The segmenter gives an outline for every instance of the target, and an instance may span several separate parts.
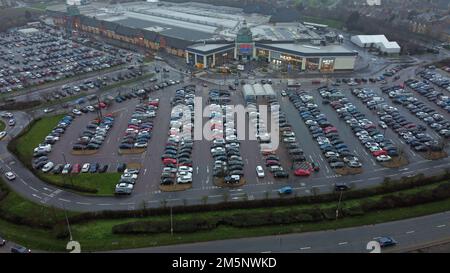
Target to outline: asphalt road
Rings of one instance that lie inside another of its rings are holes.
[[[432,242],[437,243],[446,239],[450,238],[450,212],[421,217],[373,225],[333,230],[295,234],[279,235],[260,237],[212,241],[208,242],[178,245],[114,251],[118,252],[143,253],[370,253],[367,249],[367,243],[381,236],[391,236],[398,242],[397,246],[384,249],[380,252],[400,252],[409,251],[419,248]]]

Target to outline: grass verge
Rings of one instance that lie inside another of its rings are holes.
[[[81,173],[74,175],[64,175],[44,174],[40,174],[39,177],[43,180],[49,183],[60,187],[72,189],[76,191],[80,191],[83,193],[89,193],[94,194],[97,196],[110,196],[114,195],[115,186],[120,179],[121,173]]]
[[[1,120],[0,121],[0,131],[4,131],[6,127],[5,123]]]

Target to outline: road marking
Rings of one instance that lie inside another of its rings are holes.
[[[406,234],[411,234],[415,232],[416,231],[407,231]]]
[[[308,246],[309,247],[303,247],[299,249],[301,250],[307,250],[312,248]]]
[[[38,190],[30,186],[29,187],[29,188],[36,192],[40,192]]]
[[[263,253],[271,253],[271,251],[262,251],[264,252],[260,252]]]
[[[349,243],[347,242],[342,242],[338,243],[338,245],[347,245]]]
[[[109,206],[113,204],[105,203],[101,203],[103,204],[98,204],[96,205],[103,206]]]
[[[41,197],[35,194],[33,194],[31,195],[39,199],[43,199]]]
[[[442,228],[446,226],[447,225],[444,224],[436,226],[438,228]]]
[[[75,202],[77,203],[75,204],[86,205],[91,205],[91,203]]]
[[[71,201],[66,199],[58,198],[60,201],[68,202],[72,202]]]

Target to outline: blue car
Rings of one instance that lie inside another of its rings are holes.
[[[278,190],[279,194],[291,194],[293,191],[292,187],[288,186],[284,186],[286,187],[283,187]]]
[[[387,247],[394,246],[398,243],[392,237],[386,236],[385,237],[381,237],[377,239],[377,240],[381,247]]]

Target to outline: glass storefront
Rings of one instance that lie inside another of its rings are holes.
[[[319,70],[319,66],[320,58],[307,58],[306,61],[306,70],[309,71],[315,71]]]
[[[321,66],[320,70],[322,71],[320,72],[333,72],[334,70],[335,58],[322,58]]]

